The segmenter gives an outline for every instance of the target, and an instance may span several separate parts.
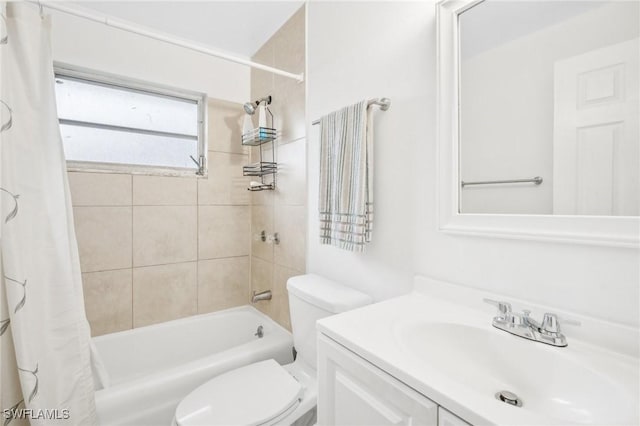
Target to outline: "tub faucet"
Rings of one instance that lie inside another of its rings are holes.
[[[489,299],[484,299],[484,302],[494,305],[499,309],[492,321],[493,326],[508,333],[531,340],[559,347],[567,347],[566,337],[561,333],[560,323],[571,325],[580,325],[580,322],[572,319],[560,319],[555,313],[544,313],[542,322],[539,323],[530,317],[530,310],[524,310],[520,313],[513,312],[511,306],[508,302],[497,301]]]
[[[253,291],[252,299],[252,303],[255,303],[259,301],[267,300],[271,300],[272,298],[272,294],[271,290],[268,290],[257,293],[256,291]]]

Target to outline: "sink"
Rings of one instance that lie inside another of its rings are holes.
[[[589,346],[558,348],[527,340],[490,327],[483,328],[455,323],[408,322],[395,325],[394,334],[401,351],[421,363],[435,375],[442,375],[463,385],[482,398],[486,398],[486,404],[494,404],[504,410],[523,410],[542,413],[556,423],[595,424],[636,424],[638,420],[638,390],[628,384],[638,372],[624,366],[612,366],[609,358],[589,351]],[[506,390],[515,394],[522,400],[522,407],[517,407],[498,400],[495,396],[497,392]],[[609,371],[605,375],[599,371]]]

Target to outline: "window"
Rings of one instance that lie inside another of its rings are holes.
[[[76,170],[96,170],[167,174],[205,174],[206,150],[204,131],[205,95],[159,87],[115,77],[60,67],[55,68],[55,82],[57,105],[61,134],[69,168]]]

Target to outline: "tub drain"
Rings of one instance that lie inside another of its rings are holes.
[[[503,390],[504,391],[500,391],[495,394],[496,399],[497,399],[505,403],[519,407],[523,406],[522,405],[522,400],[514,393],[509,391]]]

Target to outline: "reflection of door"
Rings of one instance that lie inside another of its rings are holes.
[[[638,54],[640,48],[638,38],[556,62],[554,76],[555,119],[554,124],[554,163],[553,208],[554,214],[605,215],[639,215],[640,176]]]

